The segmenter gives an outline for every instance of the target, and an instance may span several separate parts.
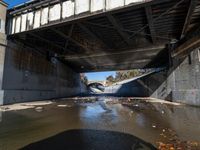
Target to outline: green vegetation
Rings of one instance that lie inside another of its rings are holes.
[[[86,86],[88,84],[88,80],[87,76],[83,73],[79,75],[81,76],[80,77],[83,84],[84,83]]]
[[[113,75],[107,77],[106,80],[106,84],[108,85],[112,85],[114,83],[129,79],[133,78],[134,77],[139,76],[149,71],[150,70],[136,69],[135,70],[121,71],[117,71],[115,77],[111,76]]]

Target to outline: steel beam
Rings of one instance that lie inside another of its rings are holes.
[[[117,63],[112,63],[100,64],[96,64],[96,66],[109,66],[122,65],[130,65],[143,63],[147,63],[151,61],[151,59],[143,59],[139,60],[135,60],[127,62],[123,62],[119,63],[115,62]]]
[[[46,43],[47,43],[52,46],[58,48],[60,50],[65,50],[64,47],[60,46],[56,44],[53,43],[55,42],[50,41],[45,38],[35,34],[31,33],[28,34],[40,40],[45,42]]]
[[[79,47],[85,50],[86,51],[90,51],[90,49],[88,49],[88,48],[77,41],[73,39],[67,35],[60,31],[54,28],[49,30],[55,31],[54,32],[62,37],[67,40],[71,41],[72,42]]]
[[[191,17],[194,12],[195,8],[197,4],[197,0],[190,0],[190,4],[187,15],[185,21],[182,31],[181,38],[183,38],[184,37],[189,25],[191,21]]]
[[[124,33],[122,25],[119,23],[120,22],[116,20],[112,15],[108,13],[109,14],[106,14],[107,17],[110,22],[118,32],[119,34],[122,38],[128,45],[132,45],[131,40],[130,41],[129,36],[125,31]]]
[[[156,33],[153,23],[154,25],[153,20],[152,14],[152,10],[151,6],[146,6],[145,9],[147,20],[149,28],[149,29],[151,36],[152,41],[155,45],[157,39],[156,38]]]
[[[172,54],[172,57],[176,57],[182,54],[183,53],[188,53],[196,48],[200,47],[200,37],[198,36],[199,37],[194,37],[191,39],[187,41],[183,44],[177,48],[176,48]]]
[[[120,51],[122,52],[107,53],[94,54],[81,56],[60,56],[63,57],[67,60],[85,59],[90,58],[99,57],[103,57],[115,55],[119,55],[133,53],[142,53],[152,51],[156,51],[161,50],[165,48],[165,46],[156,46],[158,47],[143,48],[139,49],[125,50]]]
[[[74,26],[74,24],[72,24],[68,35],[70,38],[73,32]],[[67,48],[69,43],[69,39],[66,39],[65,48],[66,50]]]
[[[98,41],[98,42],[102,44],[106,47],[109,48],[109,46],[101,39],[94,33],[82,23],[78,23],[78,25],[82,30],[88,34],[93,38]]]
[[[157,17],[152,20],[153,24],[154,23],[158,20],[165,15],[169,14],[174,8],[176,8],[184,2],[186,0],[182,0],[178,1],[173,7],[171,7]],[[138,30],[137,32],[132,34],[129,38],[131,39],[141,32],[149,26],[149,24],[147,24],[145,25]],[[150,5],[144,5],[147,7],[148,6],[152,6]],[[162,2],[164,2],[164,0],[159,1]]]

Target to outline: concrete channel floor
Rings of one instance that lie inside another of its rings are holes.
[[[148,98],[144,99],[132,98],[102,97],[88,97],[80,98],[76,97],[76,98],[61,99],[52,101],[38,102],[18,104],[0,107],[0,150],[14,150],[18,149],[27,150],[52,150],[50,149],[59,150],[65,149],[66,150],[122,150],[145,149],[176,150],[200,150],[200,108]]]

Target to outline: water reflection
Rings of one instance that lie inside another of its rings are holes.
[[[0,110],[0,124],[2,121],[2,112]]]
[[[78,129],[87,129],[105,131],[113,131],[133,135],[147,142],[152,144],[158,148],[165,147],[172,147],[172,143],[176,150],[182,146],[184,147],[181,149],[200,149],[200,137],[199,139],[200,131],[200,108],[188,106],[178,106],[171,104],[159,102],[151,102],[151,101],[122,98],[112,98],[100,97],[100,100],[96,99],[91,100],[87,99],[81,100],[78,98],[71,100],[69,99],[50,104],[51,105],[43,106],[42,112],[37,112],[34,108],[23,110],[4,112],[5,113],[0,112],[0,116],[1,120],[0,125],[0,150],[16,150],[34,142],[49,138],[63,132]]]
[[[146,126],[146,120],[144,115],[142,114],[137,114],[136,117],[136,122],[139,126],[144,127]]]

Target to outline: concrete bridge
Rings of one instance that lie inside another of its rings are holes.
[[[2,94],[1,104],[6,104],[15,102],[63,97],[77,95],[83,92],[83,86],[80,81],[79,73],[85,72],[102,71],[121,70],[145,68],[169,67],[167,71],[154,75],[140,82],[149,92],[149,96],[152,96],[165,99],[171,99],[175,101],[181,100],[186,103],[200,105],[200,96],[199,63],[200,57],[198,48],[200,43],[199,23],[200,15],[200,4],[199,0],[98,0],[42,0],[34,0],[15,7],[7,11],[7,20],[6,24],[7,42],[1,45],[3,54],[2,59],[3,66],[1,70],[2,74]],[[5,7],[5,4],[1,5]]]

